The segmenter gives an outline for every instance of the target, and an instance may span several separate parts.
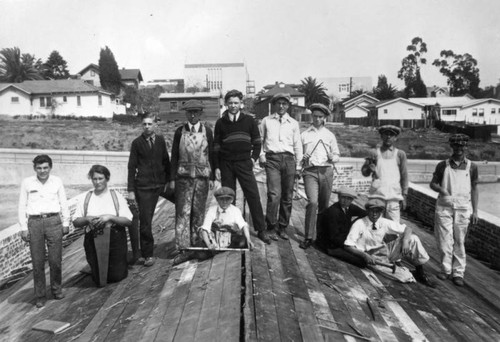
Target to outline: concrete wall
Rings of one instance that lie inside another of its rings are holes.
[[[479,259],[490,263],[492,268],[500,269],[500,218],[494,216],[478,209],[479,219],[479,224],[470,227],[466,239],[466,247],[467,253],[472,253]],[[414,215],[433,231],[434,229],[434,216],[437,193],[426,187],[411,183],[407,199],[408,211]]]

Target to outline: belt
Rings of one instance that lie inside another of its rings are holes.
[[[52,217],[60,214],[58,213],[44,213],[46,214],[34,215],[29,215],[29,218],[33,218],[37,219],[42,218],[47,218]]]
[[[271,152],[266,152],[265,154],[270,156],[275,155],[288,155],[293,157],[295,155],[289,152],[277,152],[279,153]]]

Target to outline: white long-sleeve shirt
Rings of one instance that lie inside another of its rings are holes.
[[[21,230],[27,230],[28,217],[31,215],[39,215],[51,213],[61,213],[62,226],[69,226],[70,216],[66,195],[62,181],[56,176],[50,175],[45,183],[40,182],[36,176],[26,177],[21,184],[18,211],[18,218]]]
[[[335,135],[330,130],[323,126],[316,128],[312,125],[310,127],[301,133],[301,138],[304,155],[309,155],[309,160],[308,167],[317,166],[333,166],[329,161],[338,163],[340,154]],[[332,160],[329,159],[329,153],[333,156]],[[320,139],[324,144],[318,143]]]

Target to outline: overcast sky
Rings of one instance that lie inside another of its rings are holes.
[[[421,71],[426,85],[446,85],[446,80],[431,63],[444,48],[459,53],[469,53],[479,61],[481,87],[497,84],[500,78],[500,0],[422,0],[414,1],[392,0],[311,0],[305,1],[275,0],[141,0],[0,0],[0,48],[17,46],[24,52],[32,53],[45,61],[52,50],[58,50],[68,63],[70,73],[77,73],[90,63],[98,63],[100,48],[107,45],[113,52],[120,68],[139,68],[145,80],[164,78],[183,78],[184,63],[246,62],[251,79],[255,80],[257,91],[264,85],[278,81],[297,83],[306,76],[323,77],[371,76],[375,86],[379,74],[385,74],[390,82],[400,87],[403,83],[397,79],[397,73],[412,37],[420,36],[428,45],[428,63]]]

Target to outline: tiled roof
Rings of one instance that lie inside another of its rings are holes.
[[[143,81],[142,75],[140,71],[140,69],[121,69],[119,70],[122,81],[125,80],[139,80],[139,82]]]
[[[24,91],[29,94],[43,94],[66,93],[94,93],[98,92],[106,94],[111,94],[102,89],[85,82],[82,80],[67,79],[65,80],[48,80],[26,81],[19,83],[10,83],[5,87],[0,89],[0,91],[10,86],[16,87]]]

